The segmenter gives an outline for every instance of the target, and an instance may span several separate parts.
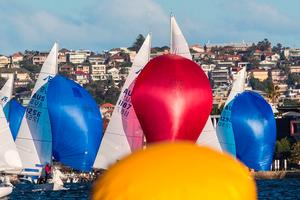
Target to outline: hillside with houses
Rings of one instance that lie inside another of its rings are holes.
[[[247,89],[257,91],[265,97],[274,108],[288,106],[295,106],[300,104],[300,49],[294,49],[277,44],[273,46],[266,38],[256,44],[243,42],[239,43],[217,44],[208,43],[204,45],[191,45],[190,48],[194,61],[203,69],[209,78],[213,89],[214,103],[214,108],[213,112],[217,114],[224,104],[229,93],[231,85],[237,73],[242,67],[246,67],[247,71]],[[100,53],[96,53],[90,50],[71,50],[64,48],[60,49],[59,54],[59,73],[72,79],[89,90],[99,104],[109,103],[115,104],[121,88],[127,76],[137,51],[144,40],[143,36],[139,35],[132,46],[127,48],[116,48]],[[1,83],[11,73],[15,73],[15,95],[22,103],[26,105],[29,96],[37,75],[49,52],[41,52],[33,50],[27,50],[23,52],[17,52],[8,56],[0,55],[0,69]],[[169,48],[165,46],[152,48],[151,58],[168,52]]]

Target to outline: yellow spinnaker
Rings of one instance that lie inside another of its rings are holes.
[[[220,153],[206,147],[200,147],[192,143],[184,142],[176,143],[161,143],[153,145],[144,150],[136,152],[115,164],[100,179],[96,181],[93,190],[92,198],[96,200],[194,200],[201,199],[205,200],[209,199],[232,200],[253,200],[257,198],[255,184],[250,174],[245,166],[227,154]]]

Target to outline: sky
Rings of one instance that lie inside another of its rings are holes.
[[[139,33],[145,35],[151,31],[153,38],[153,46],[160,46],[169,45],[169,18],[171,11],[175,16],[177,21],[189,44],[199,44],[203,45],[208,42],[213,43],[248,42],[257,42],[267,38],[275,45],[281,42],[283,46],[300,47],[300,14],[298,10],[300,6],[300,0],[177,0],[53,0],[49,1],[43,0],[0,0],[0,54],[8,55],[18,51],[33,50],[48,51],[55,41],[59,43],[61,48],[76,49],[89,49],[100,53],[104,50],[108,50],[114,47],[130,47]]]

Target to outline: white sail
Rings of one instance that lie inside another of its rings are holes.
[[[191,56],[188,44],[178,25],[174,16],[171,16],[171,33],[170,50],[171,54],[176,54],[184,57],[188,59],[192,60],[192,56]]]
[[[13,74],[11,74],[5,84],[0,91],[1,104],[0,105],[0,171],[13,170],[20,170],[22,167],[22,162],[13,139],[12,134],[10,130],[9,125],[5,116],[3,108],[10,99],[11,99],[13,86]]]
[[[189,59],[192,60],[192,56],[191,56],[189,48],[184,36],[183,35],[176,21],[174,16],[172,16],[171,19],[171,48],[170,46],[171,53],[179,55]],[[200,145],[203,145],[208,146],[222,152],[221,147],[216,132],[211,120],[211,117],[209,116],[204,128],[203,129],[200,136],[197,141],[196,143]]]
[[[214,149],[222,152],[222,150],[220,142],[217,136],[216,130],[212,123],[211,116],[209,116],[204,128],[203,129],[201,134],[198,139],[196,143],[200,145],[206,146],[210,147]]]
[[[233,82],[231,90],[225,103],[225,106],[238,94],[243,92],[245,89],[245,85],[246,71],[246,67],[243,67],[238,73],[236,80]]]
[[[41,171],[42,165],[48,162],[51,163],[52,147],[52,139],[50,122],[47,107],[47,99],[46,92],[47,94],[48,81],[54,77],[57,73],[58,48],[58,44],[55,43],[43,65],[32,93],[30,102],[26,110],[26,113],[23,118],[21,124],[17,137],[15,142],[21,157],[23,166],[28,172],[36,172],[38,175]]]
[[[5,84],[0,91],[0,96],[1,102],[0,102],[3,108],[4,108],[7,103],[11,100],[12,96],[13,87],[14,81],[14,74],[9,74],[8,77],[8,79]]]
[[[118,160],[132,152],[132,142],[137,139],[140,143],[144,139],[140,137],[144,134],[143,133],[131,104],[131,92],[136,78],[144,66],[146,65],[150,58],[151,36],[148,34],[142,46],[136,56],[133,62],[131,69],[122,89],[110,121],[104,135],[95,161],[93,167],[106,169],[110,165],[114,163]],[[126,126],[135,126],[133,127],[124,127]]]

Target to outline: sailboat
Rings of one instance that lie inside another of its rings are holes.
[[[234,135],[232,129],[231,122],[227,120],[229,119],[231,115],[231,109],[233,102],[232,100],[239,94],[243,92],[245,88],[246,68],[244,66],[238,73],[236,80],[232,83],[232,88],[225,103],[224,108],[221,114],[221,116],[216,128],[218,137],[223,150],[230,153],[230,154],[234,156],[236,155],[236,151]]]
[[[173,54],[179,55],[189,59],[192,60],[192,56],[191,56],[188,44],[181,30],[178,25],[174,16],[171,16],[171,33],[170,52]],[[220,143],[218,139],[216,131],[212,123],[211,117],[209,116],[207,121],[196,143],[200,145],[208,146],[216,150],[221,151],[222,151]]]
[[[20,128],[15,142],[17,146],[23,165],[23,169],[22,174],[25,174],[35,176],[40,176],[43,166],[47,163],[51,163],[52,149],[52,140],[51,129],[48,111],[47,106],[47,93],[48,81],[52,79],[57,73],[58,48],[58,44],[55,43],[49,54],[42,67],[36,83],[33,90],[29,104],[26,110],[26,114],[23,116]]]
[[[14,74],[9,74],[8,79],[3,87],[1,88],[0,93],[0,99],[1,99],[0,103],[2,106],[12,134],[14,140],[15,140],[23,117],[25,112],[25,108],[18,102],[14,99],[12,97],[13,88],[14,80]]]
[[[8,124],[7,119],[4,113],[3,105],[5,106],[7,102],[5,101],[9,97],[5,98],[3,96],[0,106],[0,172],[5,173],[10,170],[17,170],[21,171],[22,167],[22,163],[18,151],[14,142],[13,137]],[[9,183],[9,179],[4,185],[0,185],[0,197],[3,197],[8,195],[12,192],[13,186]],[[1,92],[5,91],[8,85],[11,85],[12,81],[10,77],[2,89]]]
[[[139,123],[132,106],[131,101],[131,92],[134,85],[134,81],[140,72],[150,59],[151,40],[151,36],[148,34],[144,42],[136,56],[133,62],[131,69],[122,89],[115,108],[112,114],[112,116],[104,135],[95,161],[93,167],[96,168],[101,168],[105,169],[123,157],[129,154],[136,149],[142,148],[143,142],[143,133]]]

